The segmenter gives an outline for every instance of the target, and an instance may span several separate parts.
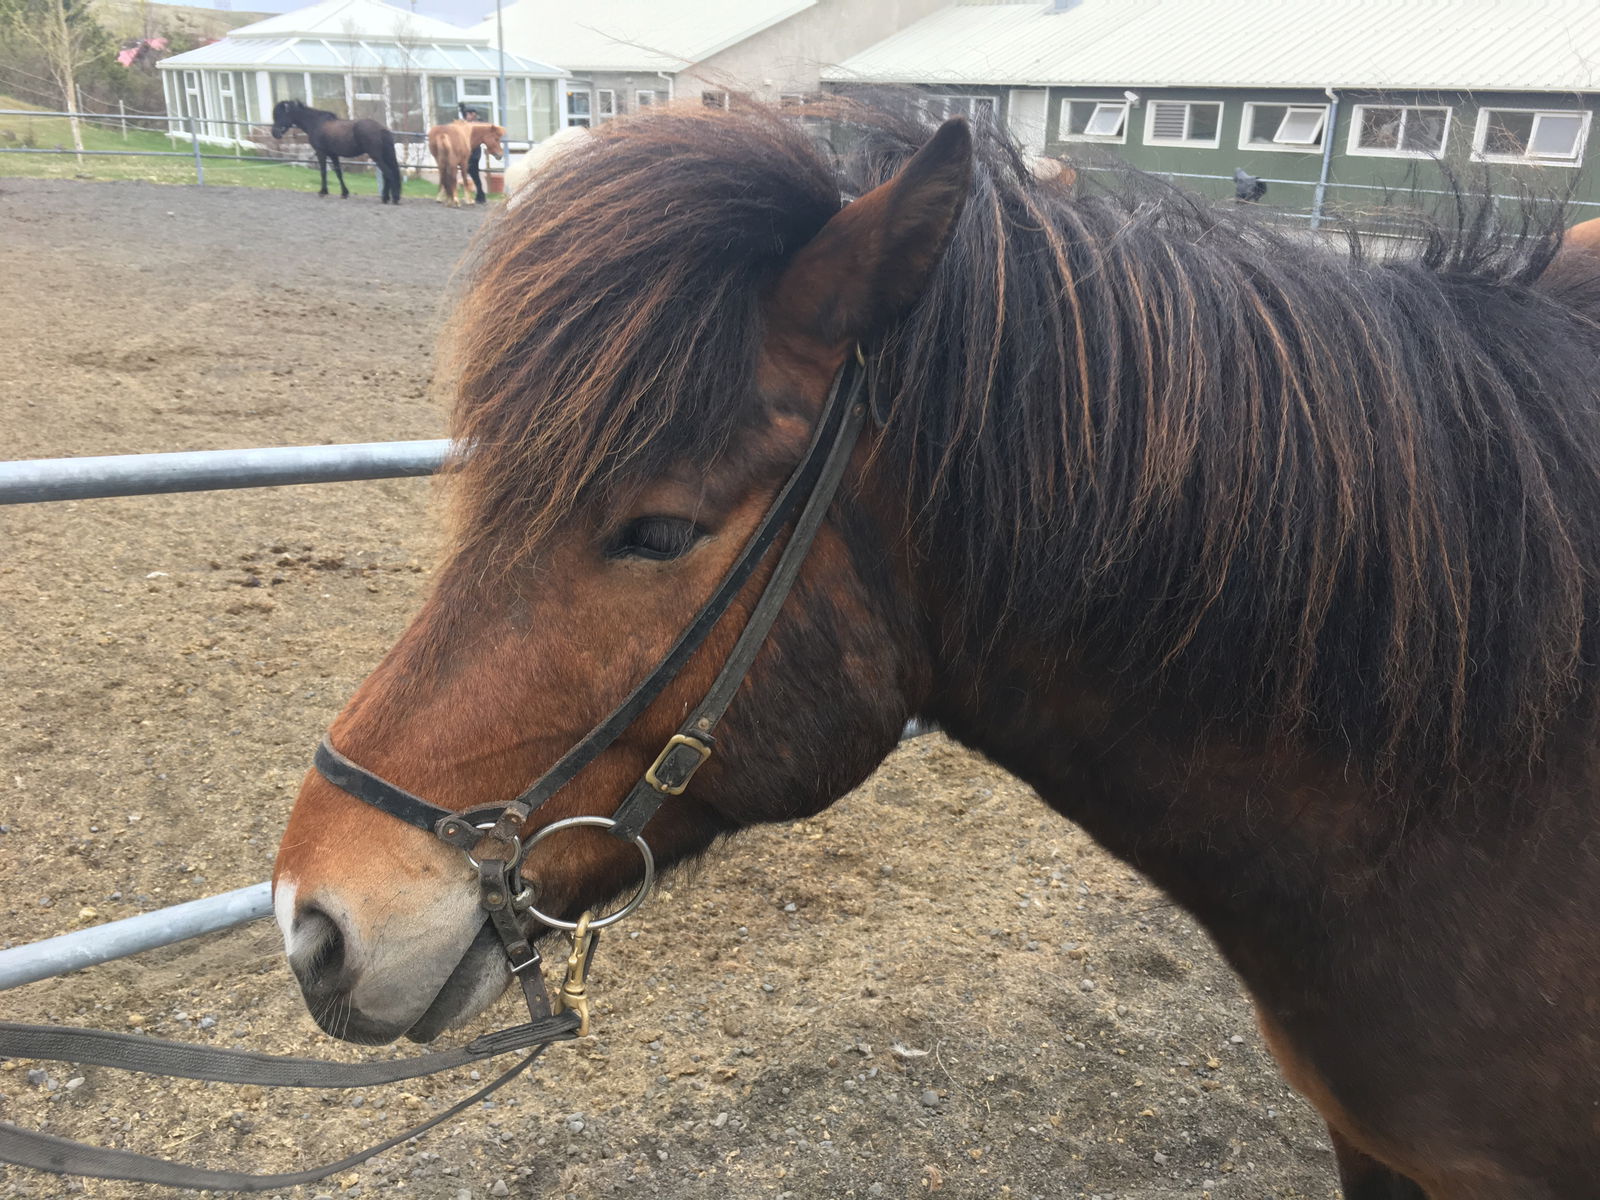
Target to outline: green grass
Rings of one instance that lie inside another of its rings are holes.
[[[185,157],[171,158],[85,156],[80,163],[74,154],[7,154],[2,151],[28,146],[40,149],[73,148],[67,118],[0,114],[0,176],[61,179],[134,180],[174,184],[194,184],[197,178],[188,140],[174,140],[151,127],[156,123],[129,121],[125,139],[114,117],[99,117],[81,123],[85,150],[181,151]],[[227,155],[202,161],[207,185],[253,186],[315,192],[321,187],[316,167],[293,166],[243,150],[235,152],[201,143],[202,154]],[[353,194],[378,195],[379,179],[366,159],[357,164],[345,164],[345,182]],[[423,180],[406,179],[404,193],[418,198],[437,190]],[[34,108],[6,97],[0,96],[0,109]],[[329,169],[330,193],[338,195],[337,180]]]

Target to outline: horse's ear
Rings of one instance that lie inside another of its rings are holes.
[[[774,287],[771,310],[777,327],[832,347],[869,337],[909,309],[920,296],[949,241],[970,186],[972,143],[967,121],[957,118],[946,121],[894,178],[844,207],[796,255]]]

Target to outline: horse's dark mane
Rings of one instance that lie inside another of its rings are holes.
[[[1101,677],[1128,689],[1172,688],[1204,719],[1314,741],[1380,774],[1533,763],[1555,721],[1588,720],[1598,680],[1593,632],[1600,586],[1600,306],[1592,272],[1545,271],[1559,244],[1555,223],[1508,231],[1467,200],[1402,261],[1346,256],[1137,177],[1109,187],[1036,179],[1005,137],[978,130],[973,188],[949,250],[920,304],[882,339],[877,401],[890,412],[883,456],[903,464],[920,544],[954,571],[968,627],[1072,642]],[[861,107],[842,113],[848,152],[833,156],[789,113],[673,110],[605,127],[538,177],[537,191],[489,237],[454,339],[460,382],[453,432],[476,448],[460,479],[463,542],[513,557],[534,547],[584,502],[735,442],[752,413],[762,291],[841,203],[892,176],[930,132],[903,113]]]
[[[337,114],[329,110],[316,109],[303,102],[293,98],[288,98],[277,103],[274,108],[275,116],[281,110],[289,121],[302,117],[321,117],[331,119],[340,119]]]

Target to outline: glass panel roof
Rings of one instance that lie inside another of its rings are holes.
[[[498,69],[499,53],[488,46],[431,43],[403,44],[398,42],[370,40],[349,42],[307,38],[266,39],[250,38],[229,38],[162,60],[162,67],[227,67],[356,71],[376,69],[408,70],[455,75]],[[558,68],[509,53],[504,56],[508,75],[554,77],[564,74]]]

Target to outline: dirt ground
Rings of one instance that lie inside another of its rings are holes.
[[[450,1126],[298,1196],[533,1197],[898,1197],[1333,1198],[1332,1158],[1315,1115],[1284,1085],[1257,1035],[1249,1003],[1196,925],[1000,770],[936,735],[905,744],[864,787],[815,821],[753,831],[669,887],[600,949],[596,1035],[552,1050],[536,1074]],[[317,735],[408,619],[435,559],[436,483],[413,480],[55,504],[0,510],[0,943],[11,945],[263,880]],[[0,179],[0,458],[440,436],[428,365],[448,277],[483,214],[277,192]],[[194,1161],[282,1172],[325,1160],[388,1134],[470,1090],[466,1073],[361,1093],[273,1093],[54,1066],[35,1084],[26,1062],[0,1062],[0,1117],[30,1127]],[[82,1023],[216,1044],[347,1059],[413,1053],[412,1046],[364,1051],[323,1038],[304,1011],[269,922],[0,994],[6,1019]],[[155,1189],[0,1170],[0,1197],[145,1196]],[[508,999],[479,1024],[515,1019]]]

